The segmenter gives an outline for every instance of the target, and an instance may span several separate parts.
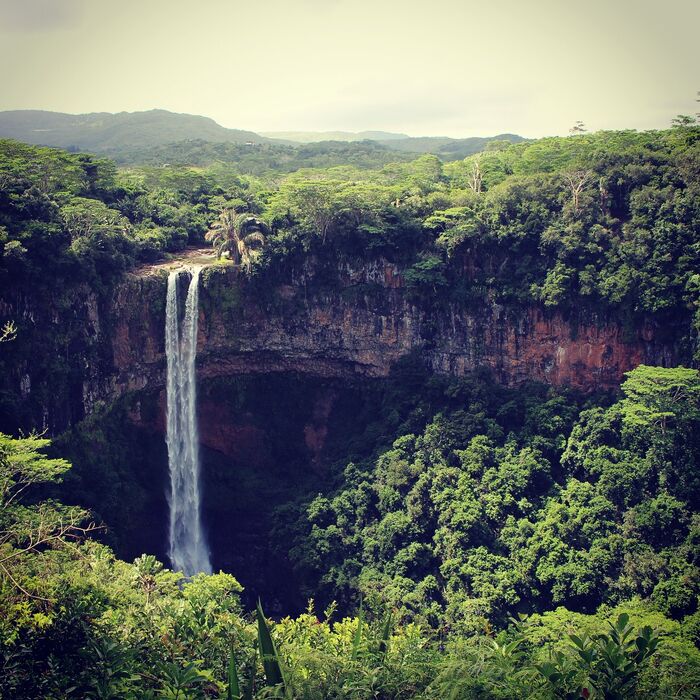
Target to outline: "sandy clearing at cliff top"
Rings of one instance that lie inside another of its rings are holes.
[[[231,264],[227,259],[223,258],[217,260],[215,253],[210,247],[205,248],[189,248],[178,253],[170,255],[168,259],[155,263],[151,263],[140,265],[133,270],[133,274],[140,275],[148,275],[192,265],[199,265],[206,266],[215,264],[224,265]]]

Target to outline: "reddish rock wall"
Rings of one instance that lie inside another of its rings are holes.
[[[522,309],[506,308],[491,302],[463,307],[452,305],[428,309],[412,302],[397,266],[377,261],[360,268],[340,265],[335,279],[322,288],[310,269],[274,288],[254,291],[231,268],[209,267],[202,272],[198,345],[198,373],[201,378],[272,372],[295,372],[318,377],[380,377],[388,375],[396,361],[411,353],[420,353],[434,372],[461,375],[481,366],[490,368],[495,378],[510,386],[532,379],[589,390],[618,386],[625,372],[641,363],[669,366],[688,363],[689,351],[679,352],[680,341],[688,335],[688,327],[657,327],[651,320],[625,329],[614,315],[579,310],[570,317],[538,306]],[[156,267],[124,277],[108,296],[99,295],[84,284],[56,298],[19,290],[5,289],[0,300],[0,319],[19,321],[19,338],[3,347],[8,359],[0,385],[6,400],[6,431],[38,429],[58,433],[126,393],[144,390],[159,392],[165,387],[164,324],[167,269]],[[307,426],[307,446],[313,454],[323,442],[322,418]],[[202,437],[214,446],[234,442],[223,435],[208,434]],[[240,442],[254,442],[256,436],[240,436]]]
[[[198,349],[198,374],[204,378],[254,372],[293,371],[319,376],[386,376],[395,362],[411,352],[421,352],[435,372],[460,375],[479,367],[490,367],[498,381],[511,385],[534,379],[589,390],[619,385],[624,373],[641,363],[671,365],[679,361],[674,347],[657,339],[657,329],[650,322],[625,335],[620,323],[591,314],[573,323],[558,312],[550,312],[538,307],[517,311],[489,303],[468,310],[449,306],[430,313],[411,303],[401,285],[400,275],[392,264],[361,270],[344,270],[341,290],[311,295],[300,285],[281,285],[263,302],[245,289],[233,271],[207,269],[202,277]],[[109,310],[114,374],[88,380],[85,391],[87,412],[99,400],[109,400],[131,390],[163,387],[165,367],[163,329],[166,273],[129,277],[117,291]],[[310,449],[319,438],[310,427],[308,436]]]

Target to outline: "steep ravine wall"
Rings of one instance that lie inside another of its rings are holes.
[[[246,373],[296,372],[317,377],[386,377],[396,360],[419,351],[434,372],[459,375],[479,367],[489,367],[498,381],[511,386],[530,379],[587,390],[617,386],[625,372],[641,363],[671,365],[684,361],[675,342],[683,333],[659,329],[650,321],[625,330],[619,321],[589,312],[573,321],[561,314],[535,306],[518,310],[488,302],[466,308],[448,305],[427,308],[411,301],[395,265],[381,262],[356,269],[341,267],[335,286],[308,285],[302,281],[259,291],[246,284],[232,267],[209,267],[202,273],[198,351],[198,374],[202,379]],[[32,400],[33,427],[48,427],[52,432],[76,421],[131,391],[162,389],[165,383],[164,322],[167,269],[158,268],[125,276],[109,294],[99,297],[84,286],[71,292],[69,301],[6,294],[0,301],[0,318],[19,318],[23,342],[8,351],[16,356],[5,363],[4,392],[14,394],[16,407]],[[64,384],[57,383],[43,360],[49,355],[69,367]],[[53,329],[53,345],[44,341],[43,328]]]
[[[241,286],[233,269],[208,269],[202,279],[197,371],[202,378],[257,372],[291,371],[326,377],[386,376],[396,361],[413,352],[421,352],[434,372],[459,375],[479,367],[489,367],[498,380],[511,386],[530,379],[587,390],[617,386],[625,372],[641,363],[670,365],[680,360],[673,344],[660,340],[658,330],[650,321],[631,331],[619,323],[590,314],[585,322],[572,323],[560,313],[533,307],[518,311],[490,303],[466,309],[448,305],[428,311],[410,301],[392,264],[360,270],[344,270],[338,289],[312,294],[301,285],[284,285],[268,292],[263,300]],[[165,292],[165,273],[142,276],[129,276],[117,290],[110,309],[114,374],[98,378],[84,391],[88,404],[119,396],[125,392],[164,385],[163,299]]]

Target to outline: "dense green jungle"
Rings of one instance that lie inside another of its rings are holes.
[[[699,698],[700,680],[700,126],[681,118],[664,131],[607,131],[521,141],[492,140],[465,158],[411,153],[370,141],[282,145],[187,141],[103,157],[0,139],[0,697],[5,699],[404,698],[447,699]],[[322,346],[304,366],[279,354],[247,367],[212,356],[199,366],[202,512],[214,574],[173,571],[168,548],[168,460],[163,413],[163,370],[117,391],[113,370],[121,335],[111,314],[120,289],[155,289],[160,297],[129,295],[128,303],[151,311],[159,327],[135,329],[163,354],[167,271],[205,256],[199,324],[218,312],[234,337],[239,318],[295,317],[306,307],[342,302],[349,311],[383,305],[390,286],[421,319],[421,345],[396,360],[385,375],[326,369]],[[442,373],[429,360],[443,313],[480,314],[487,306],[515,325],[534,308],[544,318],[564,319],[572,335],[614,325],[625,370],[612,384],[579,370],[577,385],[522,376],[504,382],[486,363]],[[659,349],[648,362],[623,348],[643,346],[649,328]],[[387,268],[398,270],[390,281],[367,273],[352,284],[353,271]]]

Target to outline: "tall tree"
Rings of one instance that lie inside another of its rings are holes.
[[[265,222],[251,214],[246,212],[239,213],[233,208],[224,208],[212,226],[205,236],[206,240],[211,242],[217,251],[217,258],[221,257],[223,253],[228,251],[231,260],[249,272],[254,258],[265,243],[265,235],[269,233],[269,228]]]

